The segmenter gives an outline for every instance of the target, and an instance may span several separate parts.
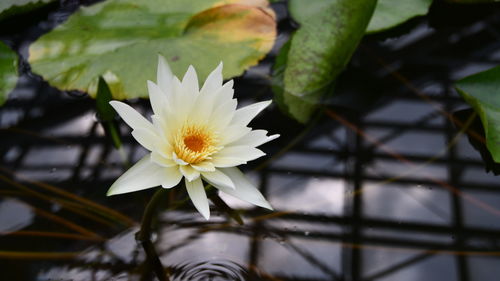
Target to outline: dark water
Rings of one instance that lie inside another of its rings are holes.
[[[223,195],[227,204],[240,210],[245,225],[240,225],[213,207],[211,220],[207,222],[188,204],[176,204],[187,196],[178,188],[166,198],[157,220],[153,240],[163,265],[170,271],[173,280],[500,280],[500,181],[490,169],[499,170],[480,155],[481,142],[471,137],[476,149],[456,120],[468,120],[467,106],[453,89],[453,80],[500,64],[500,6],[455,7],[437,2],[428,17],[414,20],[389,34],[366,37],[337,86],[338,96],[325,102],[325,110],[312,124],[305,126],[292,121],[273,108],[255,120],[252,126],[282,134],[281,138],[264,146],[267,156],[245,167],[245,172],[257,184],[276,210],[269,212]],[[121,122],[125,145],[122,155],[111,146],[95,116],[94,102],[83,94],[58,92],[29,72],[29,66],[22,62],[22,76],[15,91],[0,112],[0,264],[1,280],[154,280],[152,271],[134,237],[145,205],[154,191],[145,191],[108,198],[104,195],[111,183],[124,171],[123,157],[133,163],[146,153],[129,135],[129,129]],[[66,18],[81,3],[70,1],[52,5],[26,17],[26,21],[2,23],[1,38],[26,58],[28,45],[38,36]],[[237,96],[243,104],[271,97],[269,71],[274,60],[274,53],[235,81]],[[280,44],[284,42],[293,26],[279,3],[274,5],[280,16]],[[147,101],[134,101],[133,105],[147,113],[150,109]]]

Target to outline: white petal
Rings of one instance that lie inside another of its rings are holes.
[[[159,135],[155,142],[155,147],[154,152],[161,155],[164,158],[169,159],[173,159],[172,155],[173,149],[168,140],[162,133],[161,135]]]
[[[108,196],[141,190],[161,185],[164,180],[164,172],[165,168],[157,165],[150,160],[150,154],[145,156],[116,180],[109,189],[107,193]]]
[[[231,143],[241,138],[247,134],[252,130],[248,127],[244,127],[236,125],[230,125],[224,130],[224,134],[221,135],[221,145],[225,146],[226,144]]]
[[[268,106],[270,105],[272,101],[270,99],[269,101],[265,101],[252,104],[244,107],[237,110],[236,111],[232,120],[231,119],[231,124],[243,126],[247,126],[254,117]]]
[[[226,175],[220,171],[216,170],[212,172],[202,172],[202,177],[209,183],[214,186],[222,186],[228,188],[234,189],[236,187],[235,186],[231,179]]]
[[[190,117],[193,122],[206,122],[210,117],[213,111],[214,106],[216,102],[222,102],[217,100],[216,100],[218,92],[222,87],[222,61],[217,68],[210,73],[205,82],[196,101],[195,110],[191,111]]]
[[[213,106],[214,102],[213,97],[208,94],[200,94],[196,100],[195,104],[191,110],[189,117],[190,121],[194,123],[206,123],[208,119],[209,121],[211,115],[213,111]]]
[[[177,123],[183,123],[189,116],[195,106],[198,95],[193,86],[186,82],[180,82],[174,75],[173,82],[174,93],[175,93],[173,98],[175,101],[171,106],[172,113],[171,117],[175,118]],[[187,71],[185,81],[189,81],[188,77],[189,70]],[[195,73],[192,75],[196,75]]]
[[[130,106],[122,102],[116,101],[110,101],[109,103],[117,112],[124,121],[126,123],[133,129],[141,128],[149,130],[154,131],[154,126],[145,118],[134,109]]]
[[[168,64],[165,59],[162,55],[159,55],[158,65],[157,72],[157,82],[160,89],[166,94],[168,100],[171,95],[172,89],[172,79],[173,75],[171,70]]]
[[[185,91],[190,94],[198,94],[199,90],[199,87],[197,75],[195,70],[193,66],[191,65],[190,65],[182,80],[182,85]]]
[[[272,210],[273,209],[260,192],[245,176],[239,169],[232,167],[234,168],[229,168],[221,169],[221,171],[231,178],[231,179],[235,185],[235,189],[233,189],[221,186],[216,186],[219,190],[242,200],[258,206]]]
[[[153,123],[154,126],[157,133],[161,138],[163,144],[167,146],[171,147],[170,142],[169,142],[172,135],[178,128],[176,120],[169,113],[165,113],[162,117],[155,115],[151,116]],[[170,157],[170,152],[169,155]]]
[[[206,161],[196,164],[191,164],[192,167],[198,171],[203,172],[210,172],[215,171],[215,167],[212,163],[208,161]]]
[[[152,123],[155,128],[155,129],[159,134],[162,137],[166,137],[166,133],[167,129],[165,122],[165,118],[161,118],[164,116],[155,115],[152,115],[151,117]]]
[[[190,118],[192,118],[194,122],[199,122],[214,119],[211,117],[217,107],[228,102],[231,102],[234,93],[234,89],[232,89],[233,84],[232,80],[223,85],[223,86],[218,88],[215,93],[209,93],[206,91],[202,94],[198,95],[198,97],[194,103],[193,101],[193,107],[190,112]],[[232,112],[230,116],[232,118],[233,114]]]
[[[204,216],[207,221],[210,216],[210,211],[207,197],[204,188],[203,184],[200,178],[199,179],[190,182],[186,178],[185,182],[186,188],[190,198],[194,205],[197,210]]]
[[[172,79],[172,93],[174,93],[172,97],[172,101],[171,106],[172,104],[172,110],[176,113],[176,117],[180,118],[179,113],[179,109],[181,109],[187,106],[181,102],[183,102],[183,100],[184,92],[182,84],[179,79],[175,76]]]
[[[229,124],[234,115],[236,110],[237,102],[235,99],[233,99],[226,102],[224,103],[215,108],[214,112],[210,118],[210,123],[216,128],[220,130],[224,130]]]
[[[244,160],[246,162],[256,159],[265,155],[265,153],[255,147],[243,145],[241,146],[229,146],[225,147],[220,151],[217,153],[213,155],[213,160],[220,158],[232,158]]]
[[[222,87],[223,78],[222,73],[223,64],[221,61],[220,63],[208,76],[200,92],[203,95],[215,95],[218,89]]]
[[[177,166],[178,164],[174,161],[171,159],[167,158],[156,150],[155,150],[151,152],[151,161],[152,161],[159,165],[164,167],[168,167]]]
[[[132,131],[132,136],[136,139],[139,144],[150,151],[151,151],[155,150],[155,144],[158,138],[158,136],[152,131],[145,129],[141,128],[137,128]]]
[[[229,80],[220,88],[216,95],[216,96],[215,100],[219,102],[226,102],[232,99],[234,94],[234,90],[233,88],[234,82],[233,80]]]
[[[168,168],[163,168],[164,176],[161,185],[164,188],[171,188],[177,185],[181,180],[183,175],[182,175],[177,167],[166,167]]]
[[[167,99],[165,94],[157,85],[150,81],[147,81],[148,90],[149,94],[150,101],[154,114],[158,115],[162,115],[163,111],[166,109],[167,103]]]
[[[248,133],[240,138],[236,141],[230,143],[231,146],[237,146],[244,145],[249,146],[256,147],[273,140],[279,137],[279,135],[277,134],[269,136],[267,136],[267,131],[265,130],[253,130]]]
[[[229,157],[220,157],[212,159],[212,162],[216,168],[221,168],[233,167],[248,163],[246,161],[239,158]]]
[[[200,177],[200,172],[195,169],[190,165],[187,165],[183,166],[179,166],[180,170],[180,171],[186,178],[190,182]]]
[[[172,152],[172,159],[179,165],[183,165],[181,166],[188,165],[188,163],[183,160],[179,158],[178,157],[175,152]]]

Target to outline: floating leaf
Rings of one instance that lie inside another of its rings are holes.
[[[389,29],[407,21],[417,16],[426,15],[432,2],[432,0],[378,0],[373,16],[367,29],[367,33],[374,33]]]
[[[313,1],[291,0],[289,4],[290,13],[296,21],[300,24],[300,28],[294,33],[290,43],[289,51],[285,54],[280,54],[280,61],[287,60],[278,64],[284,65],[284,69],[275,66],[275,70],[280,70],[283,75],[283,80],[278,82],[274,88],[277,96],[276,100],[282,108],[286,108],[286,112],[301,122],[306,122],[314,111],[319,101],[331,86],[336,77],[346,66],[363,35],[373,12],[376,0],[319,0]],[[279,71],[274,74],[280,75]]]
[[[15,87],[17,82],[18,74],[17,72],[18,60],[17,54],[13,51],[6,45],[0,41],[0,106],[6,101],[8,95]]]
[[[194,64],[202,81],[220,61],[224,62],[224,77],[228,78],[239,75],[250,66],[255,64],[272,48],[276,35],[276,26],[274,13],[266,7],[268,1],[202,0],[146,0],[142,1],[122,0],[110,0],[88,7],[84,7],[69,18],[68,21],[42,37],[30,47],[30,61],[33,71],[43,76],[50,84],[63,90],[80,90],[96,96],[98,77],[102,76],[110,88],[114,99],[121,99],[147,96],[146,80],[156,80],[155,69],[151,66],[156,64],[158,54],[165,55],[175,74],[179,75],[185,72],[190,64]]]
[[[472,4],[483,3],[487,3],[500,2],[500,0],[445,0],[448,2],[462,4]]]
[[[54,2],[56,0],[2,0],[0,3],[0,20],[19,14],[25,13],[35,9],[46,4],[50,2]]]
[[[486,146],[490,152],[495,162],[500,163],[500,67],[495,67],[495,68],[469,76],[461,80],[456,83],[457,89],[466,102],[470,104],[479,116],[483,125],[484,131],[486,138]]]

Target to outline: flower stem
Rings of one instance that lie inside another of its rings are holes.
[[[158,203],[160,202],[163,195],[166,194],[167,190],[163,188],[159,188],[155,193],[147,205],[142,218],[141,227],[140,231],[137,233],[136,240],[140,242],[145,252],[148,263],[151,265],[159,281],[169,281],[168,275],[163,266],[159,258],[157,253],[151,240],[151,226],[154,214],[157,208]]]

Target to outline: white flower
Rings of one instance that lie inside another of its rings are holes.
[[[181,82],[171,71],[164,58],[160,56],[157,75],[157,84],[147,81],[151,106],[154,113],[151,117],[152,123],[127,104],[117,101],[109,102],[126,123],[133,129],[132,134],[135,139],[150,152],[114,182],[107,194],[112,195],[136,191],[159,186],[170,188],[176,186],[184,176],[187,191],[196,209],[208,220],[210,214],[208,201],[202,180],[214,186],[223,192],[248,202],[269,209],[273,209],[259,191],[246,178],[237,166],[265,155],[257,146],[277,138],[279,135],[267,136],[266,130],[253,130],[247,126],[254,117],[271,103],[271,101],[259,102],[236,110],[237,102],[233,97],[233,80],[223,84],[222,71],[222,63],[208,76],[200,91],[197,76],[194,68],[190,66]]]

